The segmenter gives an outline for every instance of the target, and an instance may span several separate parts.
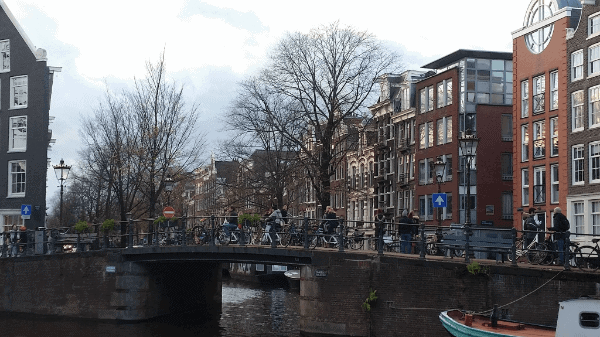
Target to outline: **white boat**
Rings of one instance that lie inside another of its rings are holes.
[[[300,270],[289,270],[284,273],[284,276],[285,274],[287,280],[290,287],[296,289],[300,287]]]
[[[600,333],[600,300],[586,297],[559,302],[559,310],[556,328],[498,319],[494,324],[489,316],[472,314],[458,310],[444,311],[439,316],[444,327],[455,337],[473,337],[510,336],[533,337],[560,336],[599,337]]]

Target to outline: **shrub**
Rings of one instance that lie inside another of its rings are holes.
[[[77,222],[74,227],[75,231],[79,232],[77,233],[82,233],[86,231],[89,231],[90,228],[87,222],[82,220],[82,221]]]
[[[101,228],[105,231],[112,231],[115,227],[115,223],[114,219],[107,219],[102,223]]]

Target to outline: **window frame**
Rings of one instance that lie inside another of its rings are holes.
[[[2,64],[0,66],[0,73],[5,73],[10,72],[10,39],[6,39],[4,40],[0,40],[0,59],[2,60]],[[8,65],[5,69],[5,59],[9,60],[8,61]]]
[[[572,132],[578,132],[584,130],[584,124],[583,117],[585,100],[584,95],[584,90],[579,90],[571,93],[571,99],[572,121]],[[580,95],[581,95],[580,100],[575,98]]]
[[[532,112],[533,115],[545,113],[545,90],[546,86],[545,79],[545,74],[542,74],[533,78],[532,93],[533,98],[532,103],[533,103]]]
[[[597,128],[600,127],[600,85],[599,85],[588,88],[588,125],[589,129]],[[594,121],[595,120],[598,122],[594,123]],[[595,105],[596,109],[593,109]],[[583,126],[583,120],[582,123]]]
[[[584,75],[583,68],[584,61],[583,54],[583,48],[572,53],[571,54],[571,82],[577,81],[582,79],[584,78],[583,73]]]
[[[546,166],[537,166],[533,168],[534,172],[534,197],[533,204],[542,204],[546,203]],[[538,193],[539,197],[536,199],[536,188],[540,187],[541,193]]]
[[[529,80],[525,80],[521,81],[521,118],[525,118],[529,117],[529,85],[528,87]]]
[[[596,43],[596,44],[589,46],[588,47],[587,63],[588,69],[588,77],[596,76],[600,74],[600,43]],[[595,54],[594,59],[592,59],[592,55]]]
[[[16,76],[10,77],[10,89],[9,106],[11,110],[16,109],[24,109],[28,107],[28,75],[23,75],[19,76]],[[25,87],[26,89],[25,96],[25,104],[15,105],[15,91],[16,87]],[[18,79],[25,79],[25,85],[16,86],[15,83]]]
[[[558,135],[558,117],[553,117],[549,119],[550,123],[550,127],[549,131],[550,135],[550,157],[554,157],[558,156],[559,152],[558,143],[559,140]]]
[[[595,13],[593,14],[588,16],[588,38],[594,37],[595,36],[600,35],[600,13]],[[594,25],[597,29],[597,31],[594,31]],[[596,21],[596,24],[594,24],[594,21]]]
[[[585,185],[585,153],[583,144],[572,145],[572,155],[571,162],[572,166],[571,172],[572,170],[572,185],[576,186]],[[577,179],[579,174],[581,175],[580,179]],[[581,161],[581,163],[578,162]]]
[[[559,165],[557,164],[554,164],[550,165],[550,179],[551,185],[550,202],[551,204],[555,204],[559,203],[560,190],[559,177]]]
[[[558,89],[558,70],[550,72],[550,98],[549,111],[558,109],[559,102]]]
[[[528,168],[524,168],[522,169],[521,170],[521,184],[522,206],[529,206],[530,202],[529,193],[530,182],[529,181],[529,170]]]
[[[529,135],[528,124],[524,124],[522,125],[521,126],[521,162],[525,162],[529,161]]]
[[[592,233],[596,235],[600,234],[600,200],[590,200],[589,205],[590,203],[590,221],[591,225]]]
[[[26,152],[27,148],[27,116],[25,115],[23,116],[15,116],[9,117],[9,142],[8,146],[9,146],[8,152]],[[25,126],[24,127],[25,131],[24,133],[25,139],[25,143],[24,147],[21,147],[17,148],[14,146],[15,136],[14,134],[15,130],[23,128],[22,125],[20,128],[19,126],[15,127],[13,125],[13,121],[14,119],[18,119],[20,118],[24,118],[25,122]]]
[[[589,165],[589,179],[590,183],[600,183],[600,141],[599,141],[589,143],[588,149],[589,149],[588,153]],[[593,156],[594,153],[592,149],[593,147],[597,147],[596,151],[596,155]],[[596,176],[596,179],[593,177]]]
[[[575,233],[580,234],[584,234],[585,228],[585,204],[583,200],[577,200],[572,202],[572,213],[573,223],[571,226],[571,228],[575,229]],[[581,205],[581,209],[578,209],[577,205]]]
[[[533,159],[545,158],[545,151],[546,147],[545,140],[546,139],[545,134],[545,120],[540,120],[532,123],[533,125]],[[540,149],[539,151],[536,149]],[[537,146],[540,145],[542,146]]]
[[[27,165],[26,160],[12,160],[8,162],[8,191],[7,198],[18,198],[25,197],[26,193],[27,181]],[[24,163],[24,167],[25,167],[23,172],[13,172],[12,165],[15,164],[19,165],[20,162]],[[13,185],[22,183],[23,187],[23,191],[19,192],[13,192]],[[23,175],[23,181],[19,181],[17,176],[17,182],[14,183],[15,175]]]

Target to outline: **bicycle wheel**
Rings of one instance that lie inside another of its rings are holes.
[[[426,245],[426,253],[429,255],[438,255],[439,251],[437,246],[435,242],[428,242]]]
[[[547,245],[544,243],[535,243],[537,244],[527,251],[527,259],[530,264],[539,264],[544,261],[547,257],[548,253]]]
[[[524,254],[524,243],[522,239],[519,239],[515,241],[516,252],[516,256],[517,262]],[[512,253],[509,253],[508,255],[508,259],[511,263],[512,261]]]
[[[600,265],[600,255],[598,251],[595,247],[589,246],[583,246],[578,248],[575,254],[576,256],[576,264],[580,269],[585,270],[590,270],[592,271],[597,269]]]
[[[217,240],[220,245],[228,245],[230,242],[231,237],[226,235],[227,234],[223,231],[219,231],[219,233],[217,236]]]

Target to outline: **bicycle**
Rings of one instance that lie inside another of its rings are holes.
[[[346,235],[347,239],[349,248],[353,250],[360,250],[364,249],[364,243],[365,239],[364,232],[361,232],[357,229],[355,229],[352,235]]]
[[[267,223],[264,228],[261,225],[258,229],[252,236],[251,243],[258,245],[270,245],[272,241],[271,234],[273,233],[275,237],[275,241],[276,245],[278,244],[282,244],[282,238],[280,234],[275,230],[271,233],[272,223]]]
[[[241,243],[241,231],[243,230],[244,238],[243,244],[250,244],[252,235],[251,230],[247,227],[243,225],[243,229],[239,228],[229,230],[229,235],[226,233],[222,225],[222,227],[217,236],[218,242],[223,245],[228,245],[232,243],[237,244]]]
[[[302,246],[304,241],[303,240],[303,230],[297,230],[295,224],[292,223],[289,227],[285,229],[282,235],[282,239],[281,241],[283,246],[286,247],[290,245],[295,246]]]
[[[550,238],[546,239],[543,246],[547,253],[546,257],[542,260],[540,262],[541,265],[559,264],[558,260],[559,258],[559,253],[557,249],[556,241],[553,240],[553,234]],[[577,261],[575,253],[579,249],[578,244],[574,242],[570,242],[569,249],[569,264],[574,267],[577,266]]]
[[[516,260],[518,261],[521,257],[525,256],[529,264],[539,264],[547,258],[548,252],[547,245],[543,242],[539,242],[539,236],[542,235],[542,232],[536,232],[536,234],[530,243],[526,245],[525,238],[521,237],[515,241],[516,251]],[[508,254],[508,260],[512,263],[512,254]]]
[[[575,253],[575,263],[581,270],[588,269],[593,271],[597,270],[600,266],[600,247],[598,243],[600,239],[596,238],[591,241],[596,245],[592,246],[582,246],[577,249]]]
[[[309,240],[311,248],[314,249],[318,246],[324,247],[329,246],[333,246],[330,248],[337,248],[339,244],[338,234],[332,233],[325,233],[320,226],[313,235],[312,240]]]

